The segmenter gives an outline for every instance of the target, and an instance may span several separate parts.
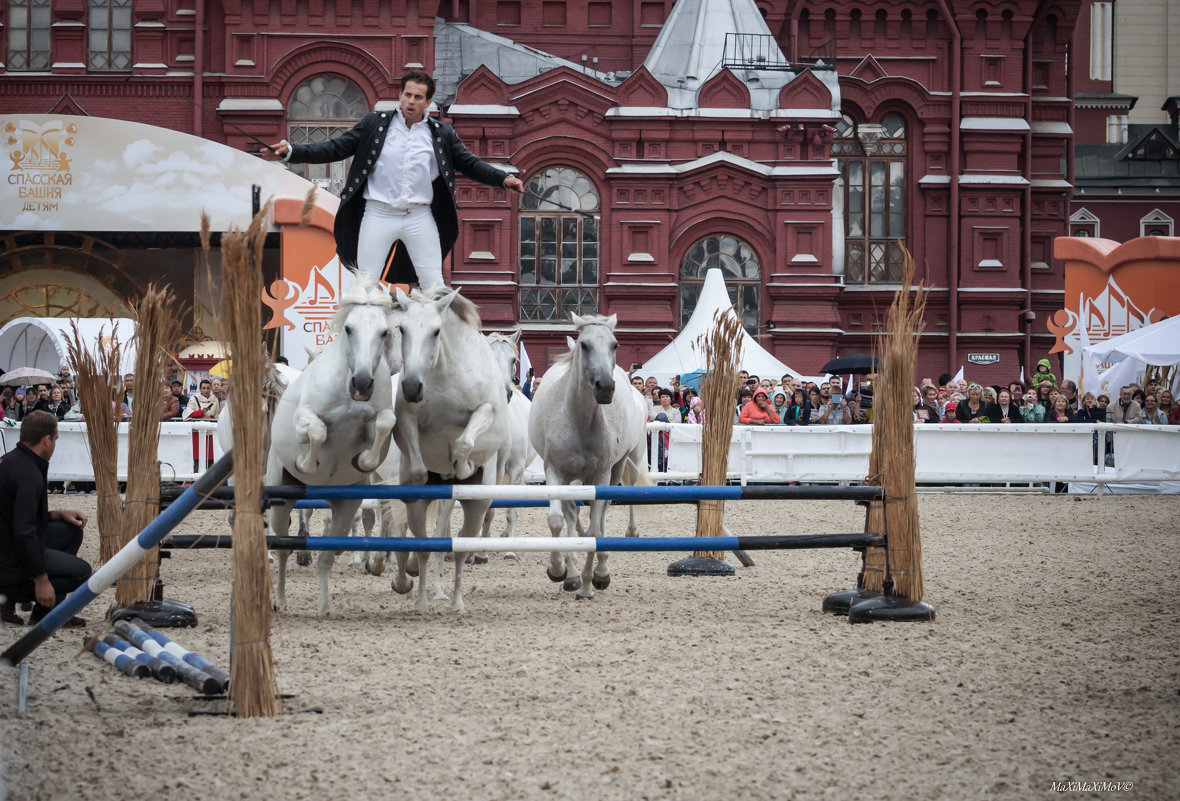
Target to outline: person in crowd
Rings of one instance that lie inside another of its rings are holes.
[[[938,423],[941,418],[939,411],[937,396],[937,388],[931,383],[921,385],[919,391],[919,399],[914,409],[917,420],[924,424]]]
[[[1024,398],[1024,390],[1022,386],[1019,382],[1011,382],[1009,386],[1010,397],[1015,400]]]
[[[219,415],[221,408],[220,402],[212,393],[210,379],[201,379],[199,386],[199,392],[191,397],[182,415],[182,419],[214,419]]]
[[[72,382],[70,378],[62,378],[58,380],[57,385],[62,393],[63,400],[72,405],[75,399],[74,396]]]
[[[705,411],[703,402],[700,397],[693,397],[689,403],[689,410],[685,421],[692,424],[703,424],[705,421]]]
[[[55,386],[49,391],[48,411],[54,414],[57,419],[61,422],[70,409],[72,405],[65,400],[61,389]]]
[[[629,379],[632,385],[638,392],[642,393],[644,388],[644,382],[642,376],[633,376]]]
[[[189,399],[189,395],[184,392],[184,384],[178,380],[174,380],[170,382],[170,392],[177,400],[179,408],[183,410],[187,406]]]
[[[781,421],[785,419],[785,414],[788,406],[786,393],[781,390],[773,393],[773,406]]]
[[[1030,389],[1024,394],[1024,403],[1020,411],[1025,423],[1039,423],[1044,422],[1046,407],[1038,401],[1036,393]]]
[[[866,424],[872,422],[870,411],[861,407],[861,399],[859,393],[855,392],[851,392],[845,396],[846,403],[845,416],[849,424]]]
[[[134,385],[134,374],[129,373],[124,376],[123,383],[124,387],[121,402],[121,410],[123,417],[129,418],[133,415]]]
[[[1012,396],[1009,389],[1001,388],[998,393],[996,403],[989,408],[987,416],[992,423],[1023,423],[1024,419],[1019,407],[1012,402]]]
[[[226,402],[225,382],[222,378],[215,376],[210,377],[212,395],[216,397],[220,403],[224,406]]]
[[[963,423],[975,423],[986,422],[982,418],[987,418],[987,405],[983,400],[982,387],[977,384],[969,384],[966,399],[956,406],[956,422]]]
[[[827,425],[830,418],[831,408],[830,400],[825,403],[822,396],[822,393],[818,386],[814,386],[808,389],[808,401],[811,407],[811,413],[809,423],[813,425]]]
[[[754,391],[749,387],[744,387],[740,389],[738,396],[738,403],[734,412],[735,416],[735,421],[740,420],[741,413],[747,404],[753,401]]]
[[[1046,415],[1045,422],[1054,423],[1074,423],[1076,419],[1074,414],[1068,403],[1068,400],[1064,394],[1060,393],[1053,398],[1053,405],[1049,413]]]
[[[1107,412],[1109,421],[1116,424],[1140,424],[1144,423],[1141,405],[1133,399],[1133,389],[1129,386],[1125,386],[1120,389],[1119,399],[1109,407]]]
[[[1169,419],[1172,411],[1175,404],[1173,394],[1169,389],[1161,389],[1157,396],[1160,409]]]
[[[0,419],[7,419],[15,421],[19,420],[20,416],[19,406],[15,400],[14,391],[11,387],[4,387],[0,392]]]
[[[830,408],[827,420],[827,425],[840,425],[851,424],[852,421],[849,412],[849,399],[842,393],[838,392],[828,398],[828,403]]]
[[[680,409],[682,417],[682,419],[686,419],[691,406],[691,401],[699,396],[696,390],[686,386],[681,393],[682,404]]]
[[[50,395],[48,385],[42,384],[37,384],[32,389],[34,400],[30,411],[44,411],[51,412],[50,405]]]
[[[989,406],[993,405],[997,402],[998,398],[997,392],[995,388],[990,386],[984,386],[981,388],[982,396],[982,400]]]
[[[1041,405],[1046,413],[1052,408],[1052,396],[1055,390],[1055,385],[1046,380],[1033,385],[1037,387],[1037,403]]]
[[[538,391],[541,385],[542,379],[541,377],[535,377],[532,386],[532,390],[535,394]]]
[[[334,232],[340,261],[347,267],[395,283],[417,283],[425,290],[444,284],[443,262],[452,249],[459,233],[454,172],[458,172],[488,186],[523,192],[521,179],[483,161],[468,151],[451,125],[427,116],[436,87],[435,79],[423,71],[411,71],[401,76],[399,106],[395,111],[375,111],[367,114],[350,130],[328,141],[292,146],[286,139],[260,151],[261,158],[299,163],[332,163],[353,157],[335,219]],[[391,252],[394,264],[386,272]]]
[[[1086,392],[1082,397],[1079,403],[1079,408],[1076,417],[1076,422],[1081,423],[1097,423],[1106,421],[1106,408],[1099,406],[1094,394],[1090,392]]]
[[[1051,370],[1051,364],[1049,359],[1045,358],[1038,361],[1032,380],[1032,385],[1039,387],[1043,381],[1048,381],[1051,385],[1056,386],[1058,382]]]
[[[535,376],[534,369],[530,366],[527,371],[521,386],[522,393],[531,400],[533,396]]]
[[[659,381],[653,376],[648,376],[645,380],[645,387],[653,397],[653,401],[657,395],[659,388]]]
[[[1097,404],[1109,418],[1109,409],[1110,399],[1108,395],[1104,393],[1102,393],[1097,396]]]
[[[753,393],[752,400],[744,405],[739,417],[739,424],[756,425],[776,424],[780,422],[779,416],[775,411],[769,400],[767,393],[760,388]]]
[[[657,393],[656,403],[649,412],[649,421],[656,420],[661,422],[676,423],[681,423],[681,415],[679,409],[672,403],[673,395],[671,388],[660,388]],[[663,415],[664,419],[659,420],[660,415]]]
[[[18,624],[22,622],[15,609],[15,601],[23,599],[35,602],[29,623],[39,622],[49,611],[90,577],[91,566],[76,555],[82,543],[86,517],[75,510],[48,510],[47,475],[58,437],[58,422],[55,416],[46,412],[32,412],[22,420],[18,445],[0,458],[0,594],[7,599],[0,611],[4,622]],[[64,624],[73,627],[86,625],[82,618],[72,617]]]
[[[798,426],[804,426],[809,424],[811,420],[812,409],[805,390],[801,386],[792,391],[792,397],[782,422],[787,425]]]
[[[1168,425],[1168,416],[1163,413],[1158,404],[1158,400],[1156,395],[1152,393],[1146,393],[1142,409],[1144,423],[1150,425]]]
[[[1074,381],[1066,379],[1061,381],[1059,385],[1060,392],[1065,396],[1071,409],[1076,413],[1078,406],[1077,384]]]
[[[178,398],[173,392],[171,387],[167,384],[162,387],[162,396],[160,418],[161,421],[171,420],[180,416],[181,409]]]

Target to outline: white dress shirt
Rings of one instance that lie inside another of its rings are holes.
[[[418,204],[431,204],[433,197],[432,184],[439,174],[433,146],[431,129],[424,118],[408,128],[404,117],[399,109],[394,113],[380,154],[369,176],[364,195],[366,199],[379,201],[399,209]]]

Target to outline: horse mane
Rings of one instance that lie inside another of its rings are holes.
[[[449,304],[449,310],[458,319],[477,331],[482,328],[482,321],[476,304],[462,295],[458,290],[454,290],[455,294],[454,300]],[[414,289],[409,296],[413,299],[431,302],[446,296],[452,290],[446,286],[440,285],[425,291]]]
[[[338,309],[332,320],[333,331],[339,331],[348,315],[356,305],[370,305],[382,307],[388,310],[392,308],[392,300],[389,294],[373,277],[366,274],[359,274],[356,281],[341,297],[338,305]]]

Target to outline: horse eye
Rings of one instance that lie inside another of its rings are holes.
[[[353,330],[351,326],[352,325],[346,325],[344,329],[344,333],[348,336],[350,336],[353,334]]]
[[[432,338],[438,338],[440,335],[440,330],[436,330],[432,332]]]
[[[611,347],[612,351],[615,350],[617,350],[618,346],[618,343],[616,342],[614,343],[612,343]]]

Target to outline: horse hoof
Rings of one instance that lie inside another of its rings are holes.
[[[611,578],[609,574],[601,577],[597,576],[592,576],[592,584],[595,589],[599,590],[603,590],[610,586]]]
[[[420,574],[416,565],[412,569],[408,564],[405,571],[408,576],[416,577]]]
[[[394,579],[391,583],[391,588],[395,593],[403,595],[407,594],[412,590],[414,585],[412,580],[407,580],[405,587],[399,587],[397,579]]]
[[[503,559],[506,561],[516,561],[517,557],[515,553],[509,552],[504,554]]]
[[[555,575],[547,569],[546,573],[550,581],[556,583],[565,581],[566,576],[566,572],[564,571],[559,575]]]
[[[365,573],[369,575],[380,576],[383,574],[385,566],[383,562],[379,565],[371,564],[367,561],[364,564]]]
[[[575,596],[575,601],[592,601],[595,596],[589,595],[583,595],[579,594]]]
[[[480,565],[487,564],[489,560],[487,557],[474,556],[470,559],[472,564]]]
[[[297,565],[306,567],[312,563],[312,556],[310,552],[306,551],[297,552],[296,559]]]
[[[578,579],[573,579],[571,580],[566,580],[563,584],[563,590],[568,591],[576,591],[582,588],[582,582]]]

